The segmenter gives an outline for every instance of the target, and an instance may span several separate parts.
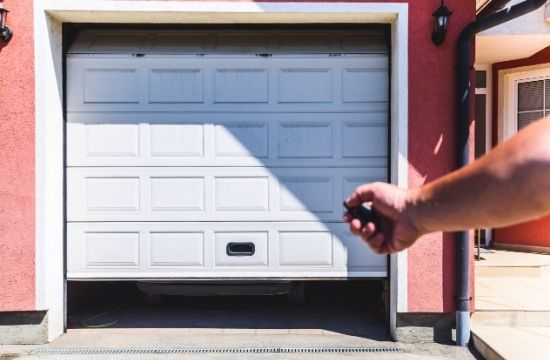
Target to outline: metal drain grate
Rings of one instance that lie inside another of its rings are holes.
[[[32,355],[121,355],[128,354],[135,355],[158,354],[224,354],[261,353],[379,353],[402,352],[403,348],[396,346],[381,347],[314,347],[310,348],[304,347],[263,347],[241,348],[138,348],[109,349],[79,348],[56,348],[36,349],[31,352]]]

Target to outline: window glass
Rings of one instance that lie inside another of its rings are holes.
[[[483,155],[486,151],[486,104],[487,96],[484,94],[476,94],[475,97],[475,157],[478,158]]]
[[[483,70],[479,70],[475,72],[476,74],[476,83],[475,87],[479,89],[480,88],[486,88],[486,85],[487,71]]]
[[[546,115],[550,115],[550,79],[545,80],[539,80],[522,82],[518,84],[518,104],[517,108],[518,130],[529,125],[531,123],[540,119]]]

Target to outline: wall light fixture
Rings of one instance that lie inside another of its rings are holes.
[[[450,17],[452,13],[444,4],[444,0],[441,0],[441,6],[431,15],[434,17],[435,25],[435,29],[432,35],[432,42],[438,46],[442,44],[445,38],[445,33],[446,35],[448,29]]]
[[[2,3],[0,3],[0,41],[7,42],[12,38],[13,34],[12,30],[8,27],[6,26],[6,22],[8,10],[6,9]]]

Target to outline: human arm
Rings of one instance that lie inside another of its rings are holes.
[[[353,219],[348,213],[343,218],[350,223],[350,230],[364,239],[376,253],[393,253],[409,247],[423,234],[438,231],[455,231],[469,228],[484,227],[500,227],[538,218],[550,213],[550,118],[546,118],[529,126],[482,158],[465,167],[418,188],[404,190],[382,182],[359,186],[346,201],[351,206],[356,206],[364,202],[372,202],[372,206],[382,217],[382,228],[377,230],[372,222],[363,226],[358,219]]]

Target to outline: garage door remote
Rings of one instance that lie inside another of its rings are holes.
[[[381,227],[381,220],[380,216],[376,212],[376,211],[364,205],[360,205],[355,207],[349,207],[344,200],[343,205],[349,213],[355,218],[360,219],[362,227],[366,225],[369,221],[370,222],[374,223],[376,227],[376,231],[379,231]]]

